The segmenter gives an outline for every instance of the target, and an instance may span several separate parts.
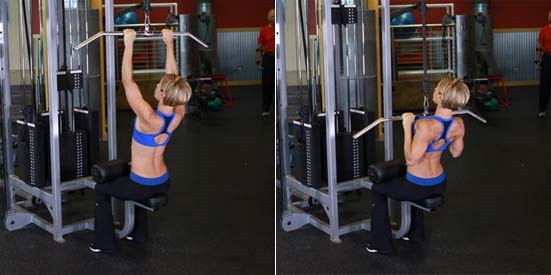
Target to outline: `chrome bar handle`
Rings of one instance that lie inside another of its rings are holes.
[[[358,138],[369,131],[379,124],[388,121],[397,121],[402,120],[402,116],[392,116],[394,117],[384,118],[380,118],[376,120],[355,134],[353,136],[354,140]],[[483,118],[475,113],[469,110],[465,109],[463,109],[459,110],[453,111],[453,115],[467,114],[475,118],[483,123],[487,123],[487,120]],[[415,116],[420,116],[419,114]]]
[[[77,51],[83,47],[103,36],[121,36],[125,35],[121,31],[115,32],[103,32],[103,31],[95,34],[90,37],[77,45],[73,47],[73,51]],[[207,44],[190,33],[188,32],[173,32],[175,37],[183,36],[191,38],[202,46],[208,48]],[[148,37],[161,36],[161,33],[157,32],[137,32],[136,37]]]

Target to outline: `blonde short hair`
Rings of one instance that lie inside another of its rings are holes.
[[[161,78],[160,83],[160,88],[165,94],[163,99],[163,103],[168,106],[173,106],[184,105],[188,102],[192,92],[189,84],[186,79],[184,79],[177,75],[173,74],[166,74]]]
[[[469,89],[465,83],[460,79],[448,76],[444,78],[438,83],[437,87],[437,91],[442,95],[441,106],[445,108],[456,109],[464,106],[468,103],[470,95]]]

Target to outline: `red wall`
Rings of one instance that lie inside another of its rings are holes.
[[[275,7],[274,0],[213,0],[212,9],[217,21],[217,28],[240,28],[259,27],[267,24],[267,14],[269,10]],[[197,1],[193,0],[181,0],[177,1],[165,0],[151,0],[151,3],[160,2],[164,3],[171,2],[178,2],[179,14],[197,14]],[[157,10],[153,8],[151,12],[151,21],[159,21],[163,22],[168,14],[167,9],[161,9]],[[141,0],[114,0],[114,4],[127,4],[131,3],[140,4]],[[143,12],[137,11],[140,20],[143,20]]]
[[[548,11],[551,10],[551,0],[490,0],[490,14],[492,17],[494,28],[539,28],[548,23],[547,18]],[[267,11],[274,7],[274,0],[213,0],[213,10],[217,20],[217,28],[236,28],[259,27],[266,24]],[[427,3],[453,3],[456,14],[474,14],[474,0],[427,0]],[[179,4],[179,13],[197,13],[197,1],[193,0],[177,0]],[[153,9],[152,16],[154,21],[164,21],[168,12],[164,9]],[[436,22],[440,22],[443,12],[429,12],[429,20]],[[414,4],[418,2],[417,0],[390,0],[391,4],[395,5],[402,4]],[[140,0],[115,0],[114,3],[140,3]],[[33,10],[34,18],[37,18],[37,4],[38,0],[33,0]],[[37,20],[33,20],[33,29],[35,33],[38,32],[38,24]],[[314,17],[310,16],[310,27],[314,24]],[[310,11],[313,12],[313,5],[314,1],[310,0]],[[152,2],[167,2],[167,0],[152,0]],[[144,14],[138,12],[141,21]]]
[[[514,28],[539,28],[548,23],[547,15],[551,8],[551,0],[489,0],[489,12],[492,17],[493,29]],[[444,3],[454,3],[455,14],[474,14],[474,0],[427,0],[427,4]],[[443,14],[435,11],[431,12],[429,10],[428,19],[434,22],[440,22]],[[418,2],[417,0],[390,0],[391,5],[410,4],[414,4]],[[418,12],[414,12],[417,18]],[[420,18],[417,22],[420,23]]]
[[[523,28],[539,28],[548,23],[547,15],[551,8],[551,0],[489,0],[489,12],[492,17],[493,29]],[[454,3],[454,14],[474,14],[474,0],[427,0],[426,3],[431,4]],[[444,14],[445,9],[439,8],[429,10],[428,15],[428,22],[442,22],[442,18]],[[417,0],[390,0],[390,5],[413,5],[419,2]],[[309,16],[309,33],[315,33],[315,20],[314,16]],[[314,0],[309,0],[309,11],[311,15],[315,12]],[[413,11],[417,24],[421,23],[420,11]]]
[[[269,10],[275,7],[274,0],[213,0],[213,12],[216,17],[218,28],[243,28],[260,27],[267,24],[267,14]],[[170,2],[178,2],[179,14],[197,14],[197,0],[151,0],[152,3],[159,2],[165,3]],[[168,9],[164,8],[153,8],[151,12],[152,22],[164,22],[168,14]],[[114,4],[140,4],[141,0],[114,0]],[[38,0],[33,0],[33,18],[38,18]],[[33,33],[39,33],[38,28],[39,24],[38,20],[33,20]],[[140,22],[143,22],[143,12],[137,11]]]
[[[490,3],[490,11],[494,24],[494,28],[539,28],[549,23],[548,18],[548,12],[551,11],[551,0],[499,0],[499,2],[495,0]]]
[[[214,0],[214,13],[217,19],[217,27],[222,28],[232,28],[255,27],[259,27],[267,24],[267,15],[269,10],[275,8],[275,4],[274,0]]]

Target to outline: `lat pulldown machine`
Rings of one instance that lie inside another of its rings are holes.
[[[46,38],[47,50],[44,54],[49,58],[46,64],[49,73],[47,77],[47,88],[49,92],[48,109],[47,115],[43,117],[48,126],[44,128],[48,133],[43,133],[47,140],[44,145],[35,147],[50,151],[43,160],[46,164],[49,160],[49,171],[44,171],[49,177],[48,187],[35,186],[14,174],[14,162],[11,157],[13,149],[9,146],[3,146],[4,162],[4,175],[3,182],[7,209],[4,219],[4,225],[10,231],[18,230],[30,224],[36,225],[52,234],[55,241],[64,242],[63,235],[86,229],[93,230],[94,222],[92,217],[69,224],[63,224],[62,205],[62,193],[87,188],[94,188],[96,183],[88,176],[82,177],[78,175],[68,181],[63,178],[62,167],[66,162],[78,162],[78,158],[65,161],[60,150],[63,133],[60,122],[65,114],[61,114],[59,90],[71,90],[80,87],[82,80],[77,70],[64,70],[58,74],[58,49],[55,45],[59,45],[58,33],[50,30],[58,29],[59,20],[58,15],[59,8],[64,7],[59,0],[49,0],[43,2],[46,7]],[[108,133],[108,158],[112,160],[117,158],[117,149],[116,142],[117,138],[115,90],[115,65],[114,36],[123,34],[114,30],[114,19],[113,0],[105,0],[105,32],[96,34],[83,42],[80,48],[102,36],[106,36],[106,70]],[[0,76],[0,81],[2,92],[2,110],[3,138],[4,144],[12,144],[12,129],[11,98],[9,76],[8,25],[7,0],[0,0],[0,55],[2,68]],[[123,229],[117,232],[118,237],[123,237],[130,232],[132,227],[134,206],[145,207],[134,202],[125,201],[125,225]],[[52,219],[42,217],[32,211],[30,197],[42,200]],[[203,45],[204,43],[188,33],[176,33],[176,36],[187,36]],[[146,32],[140,34],[150,36],[159,34],[151,32],[146,28]],[[84,148],[84,144],[74,144],[73,149]],[[75,116],[75,124],[79,125],[79,118]],[[88,169],[80,171],[88,173]]]
[[[283,213],[281,224],[284,231],[292,231],[308,224],[317,228],[329,235],[331,241],[339,243],[341,235],[361,230],[369,231],[371,227],[369,218],[345,224],[340,224],[338,193],[365,188],[370,190],[376,177],[362,177],[341,181],[338,174],[337,134],[339,130],[339,112],[337,102],[339,75],[334,73],[341,68],[337,62],[340,55],[338,41],[341,30],[334,28],[335,12],[334,6],[344,7],[349,15],[354,15],[355,1],[318,0],[317,9],[320,38],[320,61],[321,78],[320,87],[323,92],[322,96],[325,100],[324,131],[321,143],[325,146],[325,155],[309,155],[310,159],[316,158],[322,163],[326,163],[326,175],[327,187],[319,188],[291,174],[288,143],[289,139],[287,111],[287,90],[284,17],[283,12],[276,13],[276,40],[278,77],[279,140],[280,180],[283,199]],[[390,0],[381,0],[382,20],[382,33],[383,97],[384,117],[374,121],[353,135],[354,140],[379,124],[385,121],[385,160],[393,160],[393,144],[392,122],[402,118],[392,116],[392,87],[390,11]],[[400,228],[393,231],[393,238],[399,238],[407,234],[411,220],[411,207],[417,207],[426,211],[430,211],[443,201],[430,198],[422,202],[401,201],[401,215]],[[423,26],[424,68],[423,86],[424,96],[423,106],[425,115],[428,114],[428,82],[426,53],[426,26]],[[304,198],[312,198],[318,201],[327,217],[324,219],[309,212],[309,202]],[[423,25],[425,25],[426,8],[425,1],[421,0],[414,8],[421,7],[423,15]],[[468,114],[484,122],[486,120],[467,110],[459,110],[454,114]],[[277,11],[286,11],[282,0],[276,0]]]

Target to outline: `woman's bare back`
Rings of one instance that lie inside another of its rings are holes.
[[[145,146],[132,139],[131,150],[131,159],[132,157],[131,168],[132,172],[140,176],[148,178],[154,178],[162,176],[168,170],[164,161],[164,153],[167,145],[154,147]],[[164,120],[161,116],[156,115],[149,124],[149,127],[138,118],[136,122],[136,127],[138,131],[147,134],[151,134],[158,133],[164,125]],[[171,133],[178,127],[184,116],[175,112],[175,116],[167,130]],[[155,141],[158,145],[164,143],[169,136],[165,132],[155,137]]]
[[[407,171],[415,176],[423,178],[433,178],[439,176],[444,170],[441,161],[441,156],[444,151],[438,151],[434,152],[425,152],[420,160],[417,164],[408,166]],[[443,130],[442,123],[434,119],[424,119],[416,123],[424,123],[423,127],[419,127],[419,129],[423,129],[430,132],[426,135],[433,138],[427,142],[432,143],[433,150],[437,150],[444,146],[446,142],[442,133]],[[459,139],[462,139],[465,131],[463,121],[461,118],[454,118],[454,121],[449,130],[447,136],[451,143],[450,146]],[[448,149],[452,150],[449,146]]]

